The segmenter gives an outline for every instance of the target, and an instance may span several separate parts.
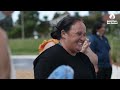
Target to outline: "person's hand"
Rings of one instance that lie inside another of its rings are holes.
[[[86,37],[86,39],[82,47],[81,52],[86,53],[88,53],[86,52],[90,49],[89,45],[90,47],[90,43],[88,39]]]

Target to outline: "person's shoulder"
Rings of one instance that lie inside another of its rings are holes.
[[[41,57],[42,55],[46,55],[49,56],[54,54],[54,55],[58,53],[60,53],[60,48],[61,50],[60,45],[56,44],[56,45],[50,47],[41,53]]]
[[[94,40],[95,37],[96,39],[95,35],[91,34],[87,37],[91,40]]]
[[[44,51],[40,54],[39,55],[36,59],[39,59],[44,57],[44,58],[57,57],[55,56],[59,55],[61,47],[60,49],[60,45],[56,44],[57,45],[52,46]]]
[[[89,34],[88,37],[93,37],[94,35],[93,34]]]
[[[35,67],[37,63],[40,62],[54,62],[54,60],[57,60],[59,56],[60,54],[61,56],[60,52],[61,54],[61,50],[60,45],[57,44],[53,46],[44,51],[40,54],[38,56],[34,61],[33,63]]]
[[[91,34],[90,37],[93,38],[97,38],[97,35]]]
[[[108,38],[105,36],[103,36],[104,39],[108,41]]]
[[[98,41],[98,36],[93,34],[92,33],[89,37],[89,41],[93,43],[96,43],[94,42]]]

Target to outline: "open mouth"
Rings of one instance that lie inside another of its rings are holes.
[[[78,42],[79,47],[80,46],[83,46],[83,42]]]

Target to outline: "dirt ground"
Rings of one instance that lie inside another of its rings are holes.
[[[17,70],[16,73],[16,78],[19,79],[34,79],[33,71],[31,70]]]
[[[34,79],[34,74],[32,70],[16,70],[16,78],[19,79]],[[120,63],[113,63],[114,65],[119,66],[120,66]]]

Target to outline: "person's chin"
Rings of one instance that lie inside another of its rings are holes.
[[[78,54],[81,50],[82,49],[77,49],[76,51]]]
[[[77,51],[78,50],[80,52],[82,48],[83,47],[78,47]]]
[[[77,46],[76,49],[76,51],[77,53],[81,51],[82,47],[81,46]]]

